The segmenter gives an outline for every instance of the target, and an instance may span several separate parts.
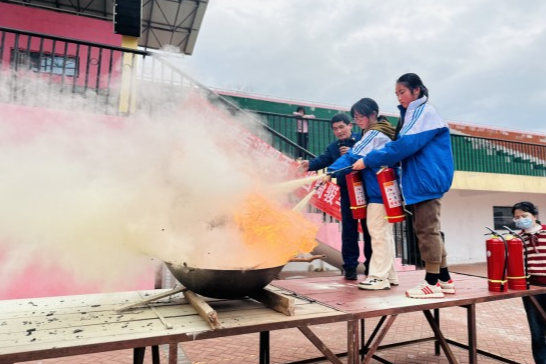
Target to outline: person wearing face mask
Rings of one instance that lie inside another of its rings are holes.
[[[522,230],[520,234],[524,240],[528,258],[528,263],[530,279],[530,284],[546,286],[546,225],[542,225],[538,219],[538,210],[531,202],[523,201],[515,204],[512,208],[513,219],[517,228]],[[523,297],[523,302],[527,317],[531,334],[533,356],[536,364],[546,364],[546,322],[543,322],[541,316],[528,297]],[[544,311],[546,311],[546,293],[534,296]]]

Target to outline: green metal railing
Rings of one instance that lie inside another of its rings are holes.
[[[456,170],[461,171],[519,175],[532,176],[546,176],[546,145],[516,142],[494,139],[451,134],[453,156]],[[331,130],[330,121],[325,119],[310,119],[309,124],[309,152],[314,155],[321,155],[325,149],[335,138]],[[263,122],[271,128],[295,143],[296,139],[296,118],[291,115],[278,114],[266,112],[253,111],[262,117]],[[288,146],[273,138],[273,145],[287,155],[294,156],[296,152],[295,146]],[[358,133],[358,127],[353,126],[353,131]]]
[[[533,176],[546,176],[546,146],[542,145],[483,138],[457,135],[451,135],[453,153],[456,170],[463,171],[504,174]]]

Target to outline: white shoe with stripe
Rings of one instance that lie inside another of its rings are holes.
[[[444,294],[441,287],[439,283],[435,285],[429,285],[426,281],[422,281],[419,286],[413,288],[406,291],[406,296],[410,298],[443,298]]]

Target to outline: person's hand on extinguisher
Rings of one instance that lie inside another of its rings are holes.
[[[360,158],[353,164],[352,169],[355,170],[361,170],[365,168],[366,167],[364,163],[363,158]]]

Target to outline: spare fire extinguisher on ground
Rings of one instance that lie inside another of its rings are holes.
[[[354,219],[362,219],[366,218],[366,209],[367,203],[364,190],[364,185],[360,171],[355,171],[346,175],[346,179],[347,187],[349,195],[350,203],[350,208]]]
[[[386,217],[390,224],[391,223],[400,222],[405,220],[402,197],[395,173],[393,169],[388,167],[384,167],[377,172],[377,177],[383,200],[387,216]]]
[[[500,235],[493,230],[487,227],[487,228],[491,233],[485,235],[492,235],[486,242],[487,271],[488,287],[489,291],[498,292],[507,291],[508,287],[506,277],[508,248],[506,240]]]

